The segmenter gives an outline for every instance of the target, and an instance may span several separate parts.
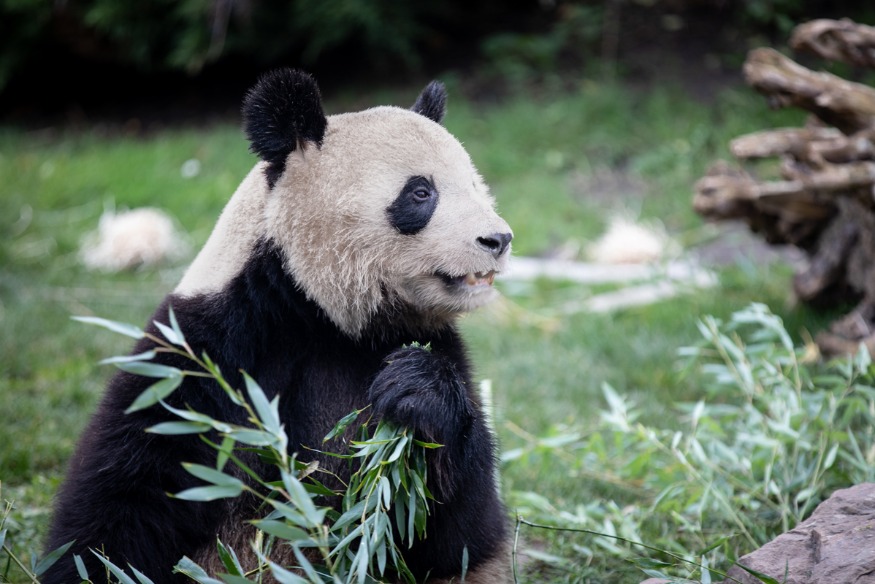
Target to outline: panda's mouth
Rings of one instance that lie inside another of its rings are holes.
[[[496,273],[493,269],[487,272],[470,272],[464,275],[458,276],[451,276],[447,274],[440,273],[436,274],[449,286],[463,288],[468,288],[487,287],[492,286]]]

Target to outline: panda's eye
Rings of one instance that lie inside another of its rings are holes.
[[[429,222],[437,207],[440,195],[432,179],[421,176],[412,176],[407,181],[393,202],[385,209],[390,222],[402,235],[414,235],[423,229]]]

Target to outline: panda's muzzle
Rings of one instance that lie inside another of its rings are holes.
[[[460,275],[454,275],[444,272],[439,272],[435,274],[446,286],[458,292],[461,291],[476,292],[490,288],[494,282],[498,269],[470,272]],[[498,262],[499,268],[502,264],[510,248],[510,243],[513,237],[512,233],[496,233],[476,238],[476,242],[480,250],[488,252]]]

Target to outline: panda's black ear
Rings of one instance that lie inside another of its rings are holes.
[[[420,114],[438,123],[442,123],[446,110],[447,93],[444,84],[438,81],[431,81],[423,90],[412,107],[412,111]]]
[[[305,147],[308,141],[321,147],[327,124],[322,105],[320,91],[315,81],[308,73],[286,68],[270,72],[261,77],[253,88],[246,93],[242,109],[245,132],[250,141],[250,149],[268,164],[266,174],[270,188],[284,172],[287,157],[294,150]]]

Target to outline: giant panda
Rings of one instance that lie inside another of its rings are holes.
[[[418,581],[457,582],[467,552],[467,583],[509,582],[506,515],[496,487],[496,445],[472,378],[472,366],[456,325],[457,317],[496,298],[493,277],[507,267],[513,231],[496,212],[492,196],[462,145],[442,126],[447,92],[440,82],[429,83],[410,109],[386,106],[326,117],[317,84],[307,73],[284,68],[263,75],[244,98],[244,130],[259,161],[234,193],[201,251],[150,320],[167,323],[170,306],[195,353],[207,352],[236,387],[242,387],[241,370],[251,374],[271,399],[276,395],[292,450],[342,474],[335,460],[312,452],[343,415],[369,405],[375,417],[411,427],[418,436],[444,446],[428,453],[428,481],[436,500],[428,519],[426,536],[403,553]],[[181,467],[182,461],[214,466],[216,453],[196,436],[148,435],[144,430],[173,416],[159,406],[126,415],[124,411],[153,380],[120,371],[113,379],[75,451],[55,503],[47,549],[72,541],[92,577],[104,569],[90,549],[102,550],[118,567],[133,566],[158,584],[177,581],[171,569],[184,554],[215,570],[216,537],[245,555],[252,532],[240,527],[259,514],[247,498],[205,503],[185,502],[166,495],[200,484]],[[167,402],[237,423],[247,423],[211,380],[189,376]],[[44,576],[44,584],[78,582],[76,567],[69,553]],[[165,353],[154,360],[186,369],[187,363]],[[132,352],[149,351],[152,343],[144,338]],[[146,330],[159,334],[153,323]]]

